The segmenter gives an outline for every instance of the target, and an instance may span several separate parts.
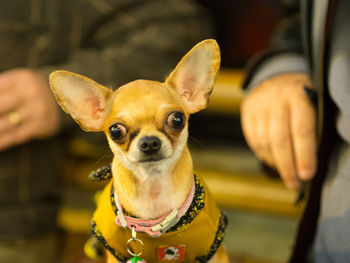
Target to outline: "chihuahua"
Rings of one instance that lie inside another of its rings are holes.
[[[201,178],[194,174],[191,156],[187,146],[188,134],[188,120],[190,115],[206,108],[220,65],[220,51],[216,41],[208,39],[201,42],[191,49],[182,59],[175,69],[163,83],[149,80],[136,80],[120,87],[114,92],[86,77],[63,70],[53,72],[50,76],[50,87],[62,109],[66,112],[86,131],[104,131],[114,156],[110,167],[112,179],[101,194],[92,222],[92,232],[107,250],[107,263],[118,262],[218,262],[223,263],[228,262],[228,257],[222,244],[226,222],[226,218],[217,207]]]

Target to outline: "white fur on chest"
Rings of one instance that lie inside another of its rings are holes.
[[[161,179],[156,176],[151,180],[146,181],[142,184],[138,185],[137,193],[137,197],[133,201],[133,206],[135,211],[137,211],[137,216],[141,218],[148,218],[146,219],[158,218],[170,212],[175,208],[177,208],[180,198],[174,189],[173,185],[171,183],[169,176],[162,175]]]

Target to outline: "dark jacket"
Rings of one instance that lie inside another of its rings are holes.
[[[82,0],[33,0],[29,1],[15,0],[0,0],[0,72],[19,67],[24,67],[39,71],[46,75],[57,69],[64,69],[86,75],[103,84],[114,87],[139,78],[161,80],[177,62],[186,51],[199,41],[210,36],[210,23],[206,14],[194,1],[182,0],[94,0],[90,1]],[[23,238],[50,231],[55,228],[59,192],[57,184],[57,177],[60,172],[63,145],[61,136],[42,141],[33,141],[0,153],[0,240]]]
[[[285,21],[283,28],[274,39],[271,49],[256,56],[249,65],[244,84],[247,87],[262,63],[274,57],[286,53],[296,53],[301,54],[306,58],[314,86],[318,93],[318,107],[317,111],[319,151],[318,152],[318,166],[316,175],[312,182],[308,187],[306,197],[307,201],[304,212],[299,225],[293,254],[290,261],[298,263],[307,262],[310,255],[310,251],[315,236],[320,207],[320,196],[323,182],[327,172],[327,166],[332,146],[337,138],[335,130],[335,107],[329,96],[327,85],[328,69],[328,46],[329,34],[332,29],[332,24],[336,2],[331,0],[323,1],[319,1],[320,4],[314,6],[312,0],[300,0],[299,13]],[[313,12],[319,16],[318,23],[318,29],[311,26]]]

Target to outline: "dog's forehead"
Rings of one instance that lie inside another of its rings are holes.
[[[139,116],[152,115],[157,114],[157,111],[164,108],[178,107],[182,107],[183,103],[179,95],[167,84],[155,81],[143,80],[138,80],[127,84],[119,88],[115,93],[113,101],[113,105],[111,115],[113,116],[127,115],[131,117],[134,116]]]
[[[147,104],[151,103],[154,108],[155,104],[153,103],[179,103],[180,101],[179,97],[173,89],[167,84],[155,81],[143,80],[136,80],[121,87],[116,91],[113,103],[116,108],[122,108],[129,106],[133,107],[139,105],[138,103]]]

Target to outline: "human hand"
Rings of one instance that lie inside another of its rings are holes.
[[[293,189],[298,189],[302,180],[309,180],[315,175],[317,160],[316,153],[317,149],[316,136],[316,113],[315,108],[303,90],[305,86],[312,87],[311,81],[307,74],[295,73],[292,74],[283,74],[264,81],[259,85],[247,96],[242,105],[241,110],[241,116],[243,131],[246,139],[249,145],[260,159],[267,164],[277,169],[280,175],[288,188]]]
[[[0,151],[4,150],[29,141],[33,139],[44,139],[53,135],[58,131],[59,125],[59,110],[54,98],[49,89],[48,84],[42,76],[30,70],[24,69],[15,69],[0,73]]]

